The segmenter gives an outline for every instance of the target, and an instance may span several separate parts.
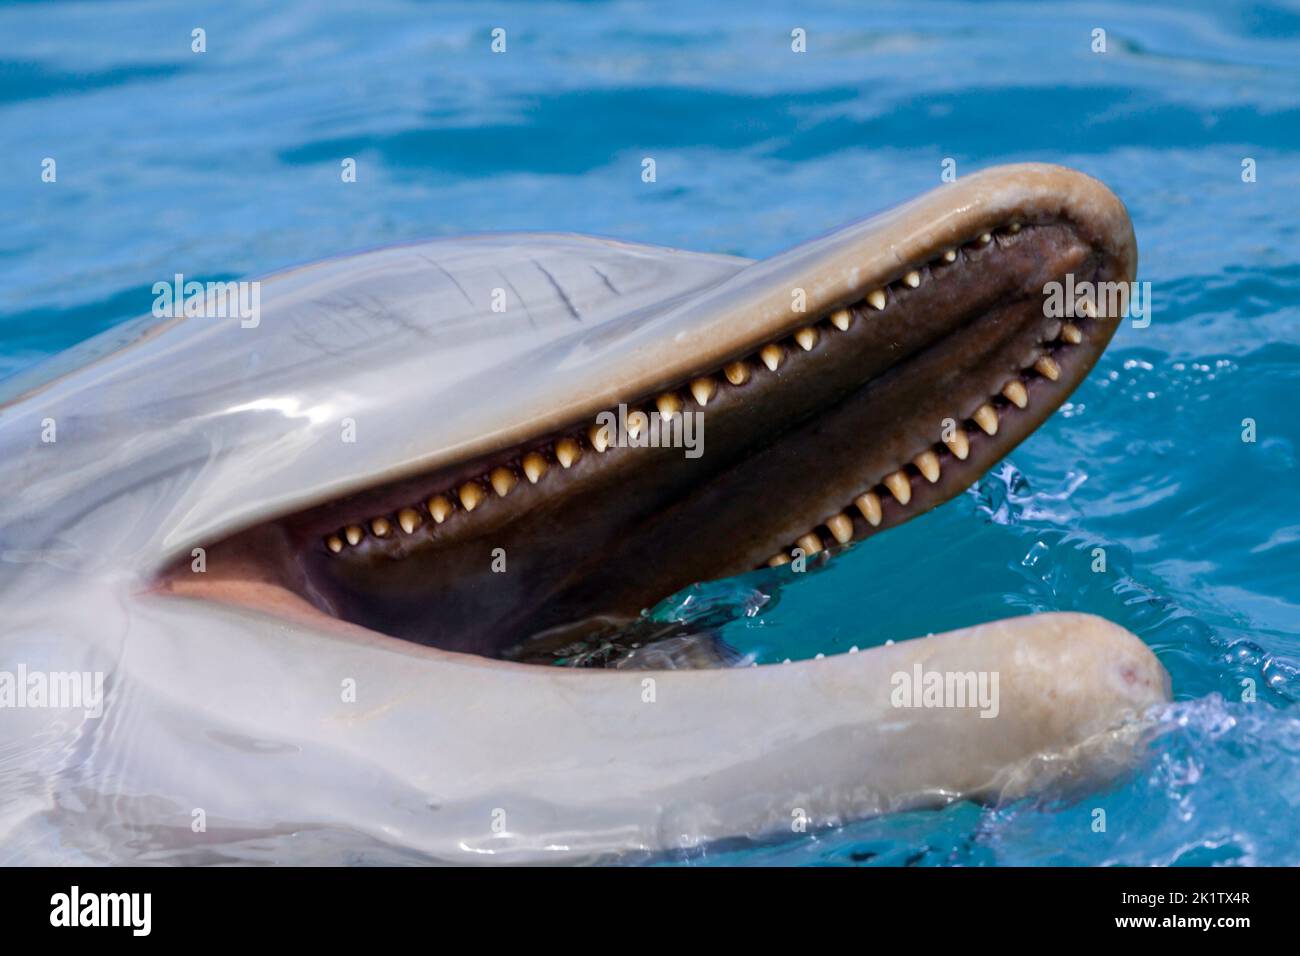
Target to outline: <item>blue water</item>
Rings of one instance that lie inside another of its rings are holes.
[[[766,662],[828,653],[1033,610],[1078,609],[1108,616],[1146,639],[1171,672],[1176,699],[1141,769],[1107,791],[1082,798],[898,815],[761,846],[715,847],[683,858],[688,863],[1230,863],[1300,864],[1300,414],[1300,69],[1300,9],[1182,2],[1149,5],[927,4],[736,4],[366,4],[364,15],[318,3],[10,5],[0,15],[0,379],[151,307],[151,283],[176,272],[203,279],[252,275],[339,252],[412,238],[507,229],[573,230],[760,257],[937,185],[943,158],[956,159],[958,174],[996,163],[1038,159],[1076,166],[1106,181],[1129,205],[1155,303],[1150,328],[1125,327],[1070,403],[968,495],[801,578],[748,577],[691,590],[656,611],[665,616],[730,615],[726,638]],[[358,160],[358,182],[340,182],[339,157]],[[507,53],[489,52],[491,28],[507,29]],[[790,52],[792,28],[808,30],[808,53]],[[206,29],[208,53],[190,52],[192,28]],[[40,182],[43,158],[57,159],[57,183]],[[1107,30],[1107,53],[1090,52],[1094,28]],[[640,181],[645,156],[657,160],[657,183]],[[1108,833],[1091,831],[1094,808],[1107,809]],[[1256,160],[1257,182],[1241,181],[1244,157]],[[1241,440],[1245,418],[1256,421],[1256,442]],[[1106,552],[1106,571],[1092,571],[1095,548]]]

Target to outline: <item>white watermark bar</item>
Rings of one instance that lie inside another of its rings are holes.
[[[925,671],[918,661],[911,671],[897,671],[891,677],[891,705],[897,708],[929,708],[978,709],[980,718],[995,718],[999,712],[999,672],[973,671]]]
[[[665,416],[656,411],[628,410],[627,404],[619,403],[616,411],[605,411],[598,414],[595,421],[602,447],[628,448],[667,447],[683,448],[686,459],[699,459],[704,449],[704,413],[700,411],[678,412]]]
[[[186,281],[183,274],[176,272],[171,283],[164,281],[155,282],[152,288],[154,298],[152,313],[157,318],[239,318],[242,328],[256,328],[260,323],[260,281],[199,282],[194,280]]]
[[[95,893],[83,892],[75,883],[68,892],[51,895],[50,925],[54,927],[78,928],[118,927],[131,928],[133,936],[149,936],[151,931],[152,895],[148,892]]]
[[[1043,312],[1045,317],[1058,319],[1084,317],[1089,318],[1130,318],[1134,328],[1147,328],[1151,322],[1151,283],[1147,281],[1119,282],[1109,281],[1093,282],[1089,280],[1076,282],[1073,273],[1067,273],[1062,281],[1050,281],[1043,286],[1044,301]]]
[[[21,663],[14,671],[0,671],[0,709],[82,709],[87,718],[99,718],[103,715],[104,693],[104,672],[53,671],[31,670]]]

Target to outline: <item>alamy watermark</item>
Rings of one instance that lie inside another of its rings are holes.
[[[979,709],[980,718],[995,718],[999,712],[999,672],[971,671],[925,671],[918,661],[910,672],[898,671],[891,676],[891,705],[897,708],[932,708]]]
[[[1044,316],[1050,318],[1132,318],[1134,328],[1147,328],[1151,322],[1151,283],[1147,281],[1140,282],[1088,281],[1076,282],[1073,273],[1066,273],[1064,282],[1054,281],[1046,283],[1043,288],[1045,299],[1043,308]]]
[[[702,411],[679,411],[667,416],[655,411],[628,410],[627,404],[620,403],[616,411],[603,411],[596,416],[596,430],[605,447],[633,448],[660,447],[677,447],[685,449],[684,456],[689,459],[696,459],[702,456],[704,443],[704,416]]]
[[[0,671],[0,708],[27,709],[47,708],[52,709],[82,709],[87,718],[98,718],[102,716],[104,699],[104,672],[55,671],[49,672],[36,670],[30,671],[21,663],[15,671]]]
[[[50,899],[51,910],[49,921],[52,927],[119,927],[131,929],[134,936],[148,936],[151,931],[151,893],[147,892],[81,892],[79,885],[72,885],[68,892],[53,894]]]
[[[256,328],[260,323],[260,281],[197,282],[185,280],[183,274],[176,273],[171,283],[164,281],[155,282],[152,288],[154,298],[152,313],[157,318],[239,318],[242,328]]]

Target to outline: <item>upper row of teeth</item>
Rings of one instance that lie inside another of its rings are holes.
[[[976,427],[992,438],[999,431],[1000,417],[998,408],[991,400],[980,405],[973,413],[966,426],[953,429],[951,435],[915,457],[911,463],[929,484],[937,483],[941,475],[940,454],[944,448],[960,461],[969,456],[970,442],[967,428]],[[871,527],[878,527],[883,521],[883,497],[890,496],[901,506],[907,506],[912,500],[911,477],[903,466],[887,475],[865,492],[855,497],[851,505]],[[820,527],[838,544],[846,544],[853,539],[853,519],[847,509],[828,518],[819,526],[798,538],[790,549],[772,556],[766,563],[773,567],[791,563],[794,547],[802,550],[807,556],[826,549]],[[1007,380],[1000,390],[1001,396],[1019,409],[1027,408],[1029,395],[1023,376]],[[1051,381],[1058,381],[1061,368],[1052,356],[1045,354],[1036,360],[1026,374],[1035,373]],[[1076,345],[1083,341],[1083,331],[1073,323],[1067,322],[1062,325],[1056,342],[1063,346]]]
[[[536,485],[555,463],[567,471],[581,458],[587,447],[600,454],[608,448],[609,436],[603,426],[591,425],[584,434],[561,437],[547,450],[534,450],[521,457],[517,469],[504,464],[420,503],[400,509],[396,514],[376,517],[363,524],[351,524],[323,539],[328,550],[336,554],[361,542],[368,534],[381,539],[393,537],[398,530],[410,536],[429,520],[442,525],[458,508],[471,513],[489,497],[489,491],[502,498],[509,496],[522,478]],[[684,388],[699,406],[704,407],[714,398],[723,382],[737,388],[749,382],[753,365],[760,362],[773,373],[785,362],[789,348],[779,340],[762,346],[752,357],[728,363],[716,375],[694,378]],[[893,283],[873,290],[864,297],[866,305],[877,312],[887,309],[891,289],[918,288],[927,275],[922,270],[955,263],[959,257],[960,247],[948,249],[926,266],[908,271]],[[656,411],[665,418],[683,411],[683,395],[669,390],[654,399]],[[790,337],[797,348],[810,352],[822,333],[815,324],[797,329]],[[991,435],[997,431],[997,415],[987,403],[975,413],[975,422]],[[841,332],[848,331],[855,319],[851,308],[842,308],[829,315],[827,323]],[[643,411],[633,410],[627,413],[627,429],[633,439],[649,421]],[[1028,399],[1022,382],[1008,382],[1006,397],[1023,408]],[[1034,368],[1046,377],[1055,379],[1060,372],[1050,357],[1044,356]],[[1061,337],[1070,342],[1083,340],[1077,326],[1065,325]],[[988,231],[966,245],[979,249],[992,243],[994,232]],[[955,456],[965,458],[965,433],[949,444]],[[938,475],[938,462],[923,455],[925,466],[921,473]],[[1011,235],[1020,232],[1020,223],[1012,223],[1004,230]],[[841,532],[845,525],[836,523]]]

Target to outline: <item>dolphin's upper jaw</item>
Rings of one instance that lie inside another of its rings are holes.
[[[825,264],[777,271],[745,334],[723,351],[700,339],[680,343],[678,371],[669,379],[630,375],[627,391],[617,395],[635,425],[638,410],[703,416],[703,454],[693,459],[681,448],[607,447],[591,413],[530,435],[517,435],[475,455],[268,522],[217,545],[215,555],[239,553],[243,574],[304,599],[295,603],[385,634],[488,656],[548,628],[602,614],[631,615],[685,585],[787,560],[795,546],[809,553],[855,541],[910,518],[960,492],[1040,424],[1087,374],[1116,327],[1103,302],[1088,301],[1071,319],[1044,315],[1044,287],[1071,274],[1075,283],[1130,280],[1134,264],[1131,227],[1114,197],[1086,177],[1068,174],[1054,203],[1050,180],[1021,197],[1015,177],[993,181],[887,218],[876,233],[858,237],[865,264],[841,283],[830,282]],[[790,308],[802,290],[808,311]]]

